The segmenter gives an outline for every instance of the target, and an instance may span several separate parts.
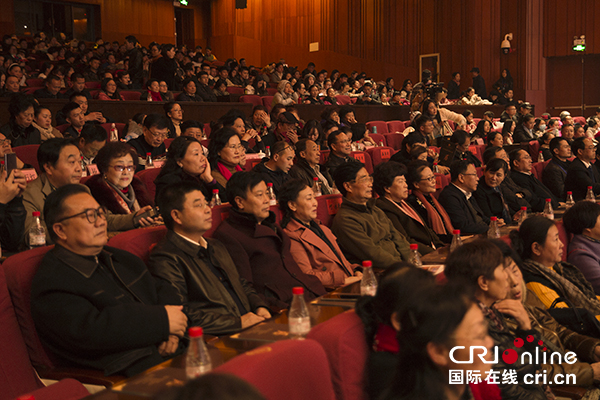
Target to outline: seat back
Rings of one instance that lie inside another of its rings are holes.
[[[373,139],[375,143],[379,146],[382,141],[385,147],[386,146],[387,146],[386,138],[385,134],[380,133],[374,134],[376,133],[371,133],[369,136]]]
[[[332,385],[330,369],[326,354],[320,344],[313,340],[285,340],[266,345],[240,355],[215,369],[214,372],[233,374],[245,380],[256,387],[268,400],[331,400],[335,399],[334,391]]]
[[[27,86],[30,87],[43,87],[44,85],[44,79],[38,78],[28,78],[26,81]]]
[[[275,88],[269,88],[268,86],[267,90],[267,94],[268,92],[269,96],[273,96],[277,93],[277,89]]]
[[[101,84],[100,82],[88,81],[90,82],[85,82],[85,88],[90,89],[100,89]]]
[[[161,170],[160,168],[155,168],[151,169],[146,169],[139,172],[134,175],[142,181],[146,188],[151,199],[154,199],[156,194],[156,187],[154,182]]]
[[[13,150],[17,157],[26,164],[32,165],[39,175],[41,172],[40,167],[37,160],[37,151],[40,145],[36,144],[26,145],[14,147]]]
[[[224,204],[219,206],[212,207],[212,225],[210,229],[204,234],[204,237],[211,237],[214,232],[222,222],[224,220],[228,218],[231,207],[229,203]]]
[[[537,140],[533,140],[529,142],[529,152],[533,162],[537,162],[538,160],[539,153],[540,149],[540,142]]]
[[[270,112],[272,104],[272,103],[274,96],[270,95],[271,96],[263,96],[261,97],[262,103]]]
[[[118,92],[122,95],[122,96],[124,100],[129,101],[139,101],[141,96],[141,93],[137,91],[124,91],[126,90]]]
[[[125,128],[126,124],[122,123],[115,123],[115,128],[117,129],[119,138],[123,138],[123,132]],[[110,131],[112,127],[112,123],[106,123],[100,125],[106,130],[107,134],[108,141],[110,141]]]
[[[226,88],[228,92],[233,95],[244,95],[244,88],[240,87],[232,86],[230,86]]]
[[[359,151],[355,151],[351,153],[352,157],[353,157],[364,164],[365,164],[365,168],[368,172],[370,174],[374,173],[373,172],[373,164],[370,155],[366,152]]]
[[[370,155],[374,167],[381,163],[389,160],[394,153],[393,149],[390,147],[374,147],[367,149],[367,153]]]
[[[393,120],[395,121],[387,121],[387,125],[388,133],[401,133],[404,131],[405,127],[403,122],[398,120]]]
[[[349,310],[330,319],[312,328],[307,337],[318,342],[323,348],[329,361],[333,386],[337,400],[363,400],[367,398],[365,391],[365,368],[369,351],[367,345],[363,323],[357,315],[354,310]]]
[[[534,162],[532,165],[532,172],[535,177],[539,180],[543,179],[542,178],[542,176],[543,170],[546,164],[545,162]]]
[[[338,105],[347,105],[351,103],[351,100],[349,96],[345,95],[337,95],[336,98]]]
[[[401,150],[402,140],[403,142],[404,136],[404,135],[396,133],[387,133],[389,134],[384,134],[386,141],[387,145],[395,150]]]
[[[253,104],[253,106],[262,105],[262,100],[260,96],[256,95],[242,95],[244,96],[240,96],[239,100],[240,102],[249,103]]]
[[[374,132],[374,126],[377,130],[378,131],[375,133],[381,134],[388,133],[388,127],[386,121],[382,121],[379,120],[375,121],[370,121],[365,124],[370,132]]]
[[[62,133],[63,133],[69,128],[70,124],[62,124],[64,125],[60,125],[55,128]]]
[[[127,251],[139,257],[146,263],[148,262],[150,252],[155,245],[165,236],[167,229],[164,225],[156,226],[136,229],[120,233],[114,236],[108,241],[107,245],[116,248]]]
[[[317,197],[318,206],[317,207],[317,217],[321,222],[323,224],[328,227],[331,227],[333,219],[337,213],[338,210],[342,202],[342,194],[330,194]]]

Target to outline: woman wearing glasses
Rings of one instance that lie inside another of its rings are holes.
[[[128,214],[137,212],[143,207],[148,205],[153,206],[153,202],[142,182],[134,176],[137,165],[137,155],[134,149],[126,143],[114,142],[105,145],[98,153],[95,160],[100,173],[89,178],[85,183],[89,187],[92,194],[101,206],[106,207],[112,214]]]
[[[212,175],[222,187],[226,187],[228,181],[234,173],[238,172],[243,170],[240,164],[244,155],[244,149],[236,130],[233,128],[223,128],[212,134],[209,146],[209,158]]]

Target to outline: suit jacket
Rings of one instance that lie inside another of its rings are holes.
[[[189,316],[189,326],[202,326],[206,333],[216,335],[224,335],[234,333],[241,330],[241,313],[234,300],[224,284],[211,270],[204,257],[199,255],[200,246],[194,244],[169,229],[166,236],[151,252],[148,267],[154,277],[173,287],[179,298],[180,303],[184,305],[184,312]],[[260,307],[268,307],[247,281],[240,277],[233,261],[224,245],[218,240],[207,238],[209,262],[226,277],[230,284],[231,290],[235,293],[246,310],[254,312]]]
[[[545,167],[542,174],[542,183],[553,193],[555,197],[561,201],[564,201],[566,197],[566,193],[564,189],[567,172],[570,163],[569,161],[563,162],[555,158],[553,158]]]
[[[565,183],[565,191],[572,191],[573,199],[577,201],[584,199],[586,195],[588,186],[592,186],[595,195],[600,194],[600,174],[597,168],[592,167],[588,170],[579,158],[575,158],[571,163],[567,171]]]
[[[482,234],[487,232],[488,228],[489,220],[485,215],[473,197],[467,201],[465,194],[457,187],[451,183],[444,188],[440,194],[439,199],[440,204],[444,207],[450,218],[455,229],[459,229],[462,234]],[[475,215],[471,210],[467,202],[470,202],[475,211]]]
[[[506,198],[511,195],[509,190],[500,186],[499,189],[502,193],[496,192],[493,188],[489,187],[483,180],[478,183],[477,191],[473,192],[473,196],[482,211],[487,218],[494,216],[505,219],[505,223],[510,224],[512,219],[506,220],[504,213],[504,207],[502,201],[502,197],[504,197],[504,203],[508,206],[509,217],[513,216],[517,210],[511,210]]]
[[[395,204],[389,199],[381,197],[377,199],[376,204],[386,215],[391,221],[395,228],[402,234],[407,237],[410,243],[419,245],[419,252],[422,254],[427,254],[434,251],[432,244],[437,248],[444,246],[444,244],[436,234],[427,225],[427,219],[423,219],[425,226],[406,214]]]
[[[527,132],[524,127],[523,124],[518,124],[514,131],[513,138],[514,143],[528,142],[535,139],[535,138],[532,133]]]
[[[455,161],[466,160],[472,163],[477,167],[481,167],[482,165],[481,161],[470,151],[468,149],[466,152],[462,153],[458,151],[455,151],[453,160]]]
[[[306,274],[317,276],[323,285],[329,287],[334,287],[343,285],[346,277],[352,276],[355,268],[360,266],[357,264],[352,264],[346,259],[337,243],[337,239],[330,229],[316,221],[329,241],[335,247],[335,254],[328,244],[310,229],[293,218],[287,225],[284,230],[291,240],[291,253],[301,270]],[[340,257],[336,257],[336,252]]]
[[[305,298],[309,300],[326,293],[325,289],[316,276],[304,274],[294,259],[290,251],[291,243],[290,239],[275,221],[275,215],[271,212],[269,217],[259,225],[253,215],[242,213],[232,209],[227,219],[223,221],[212,236],[224,244],[232,258],[241,277],[250,283],[267,304],[274,310],[289,308],[292,298],[292,288],[296,286],[303,286],[305,290]]]
[[[291,168],[289,172],[290,177],[303,180],[307,185],[312,187],[314,182],[313,178],[318,177],[316,173],[304,158],[298,157],[294,164]],[[329,187],[333,187],[333,181],[327,170],[319,165],[319,171],[325,178]],[[321,182],[321,191],[323,195],[331,194],[328,188],[324,185],[322,183],[321,179],[318,180]]]
[[[511,173],[511,177],[517,185],[526,189],[532,193],[532,199],[529,201],[534,212],[542,212],[544,208],[546,199],[550,198],[552,202],[552,207],[555,209],[560,205],[557,199],[548,188],[533,175],[533,173],[527,174],[513,170]]]

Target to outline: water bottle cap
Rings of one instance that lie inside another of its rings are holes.
[[[188,329],[188,333],[190,338],[194,338],[203,336],[203,328],[199,327],[192,327]]]
[[[147,156],[152,154],[150,153],[152,152],[147,152],[146,154]]]
[[[304,288],[302,287],[293,287],[293,291],[292,289],[293,295],[303,295],[304,293]]]
[[[39,217],[41,214],[41,212],[39,211],[33,211],[32,214],[33,217]]]
[[[266,146],[267,149],[270,149],[270,146]]]
[[[418,248],[418,244],[410,244],[410,250],[417,250]]]
[[[492,221],[497,221],[497,217],[493,216],[489,219]]]
[[[365,267],[372,267],[372,261],[368,260],[364,260],[366,261],[362,261],[362,266]]]
[[[313,177],[313,181],[318,181],[318,177]]]
[[[592,189],[592,186],[588,186],[587,188],[588,190]]]
[[[268,187],[272,187],[273,185],[272,181],[271,183],[270,181],[267,185]]]
[[[567,191],[567,195],[572,195],[572,191]]]
[[[520,209],[524,211],[528,209],[527,208],[526,206],[522,206]]]
[[[542,153],[541,149],[539,152],[540,153]]]
[[[453,231],[453,235],[460,235],[460,230],[456,229],[454,230]]]
[[[213,194],[215,194],[219,193],[219,189],[213,189],[212,193],[213,191]]]
[[[549,198],[548,198],[545,200],[547,203],[552,201],[551,200],[550,198]]]

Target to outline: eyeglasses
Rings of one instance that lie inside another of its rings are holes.
[[[134,165],[125,166],[123,165],[114,165],[109,167],[113,168],[116,172],[122,172],[125,170],[127,170],[129,172],[134,172],[136,168]]]
[[[9,139],[0,139],[0,146],[10,145],[11,144],[11,140]]]
[[[373,177],[369,175],[366,175],[354,180],[353,182],[358,183],[369,182],[373,182]]]
[[[229,148],[233,150],[239,149],[243,147],[242,144],[236,144],[234,145],[229,145],[225,146],[225,147]]]
[[[157,138],[164,138],[168,136],[168,134],[166,133],[157,133],[153,132],[150,130],[148,130],[148,131],[152,137]]]
[[[106,208],[101,206],[97,209],[87,209],[81,212],[74,215],[62,218],[55,223],[59,223],[72,218],[78,217],[82,215],[85,215],[89,223],[95,224],[98,218],[106,220],[106,212],[107,214]]]
[[[435,176],[431,176],[429,177],[420,179],[420,181],[435,181],[436,179],[436,177]]]

